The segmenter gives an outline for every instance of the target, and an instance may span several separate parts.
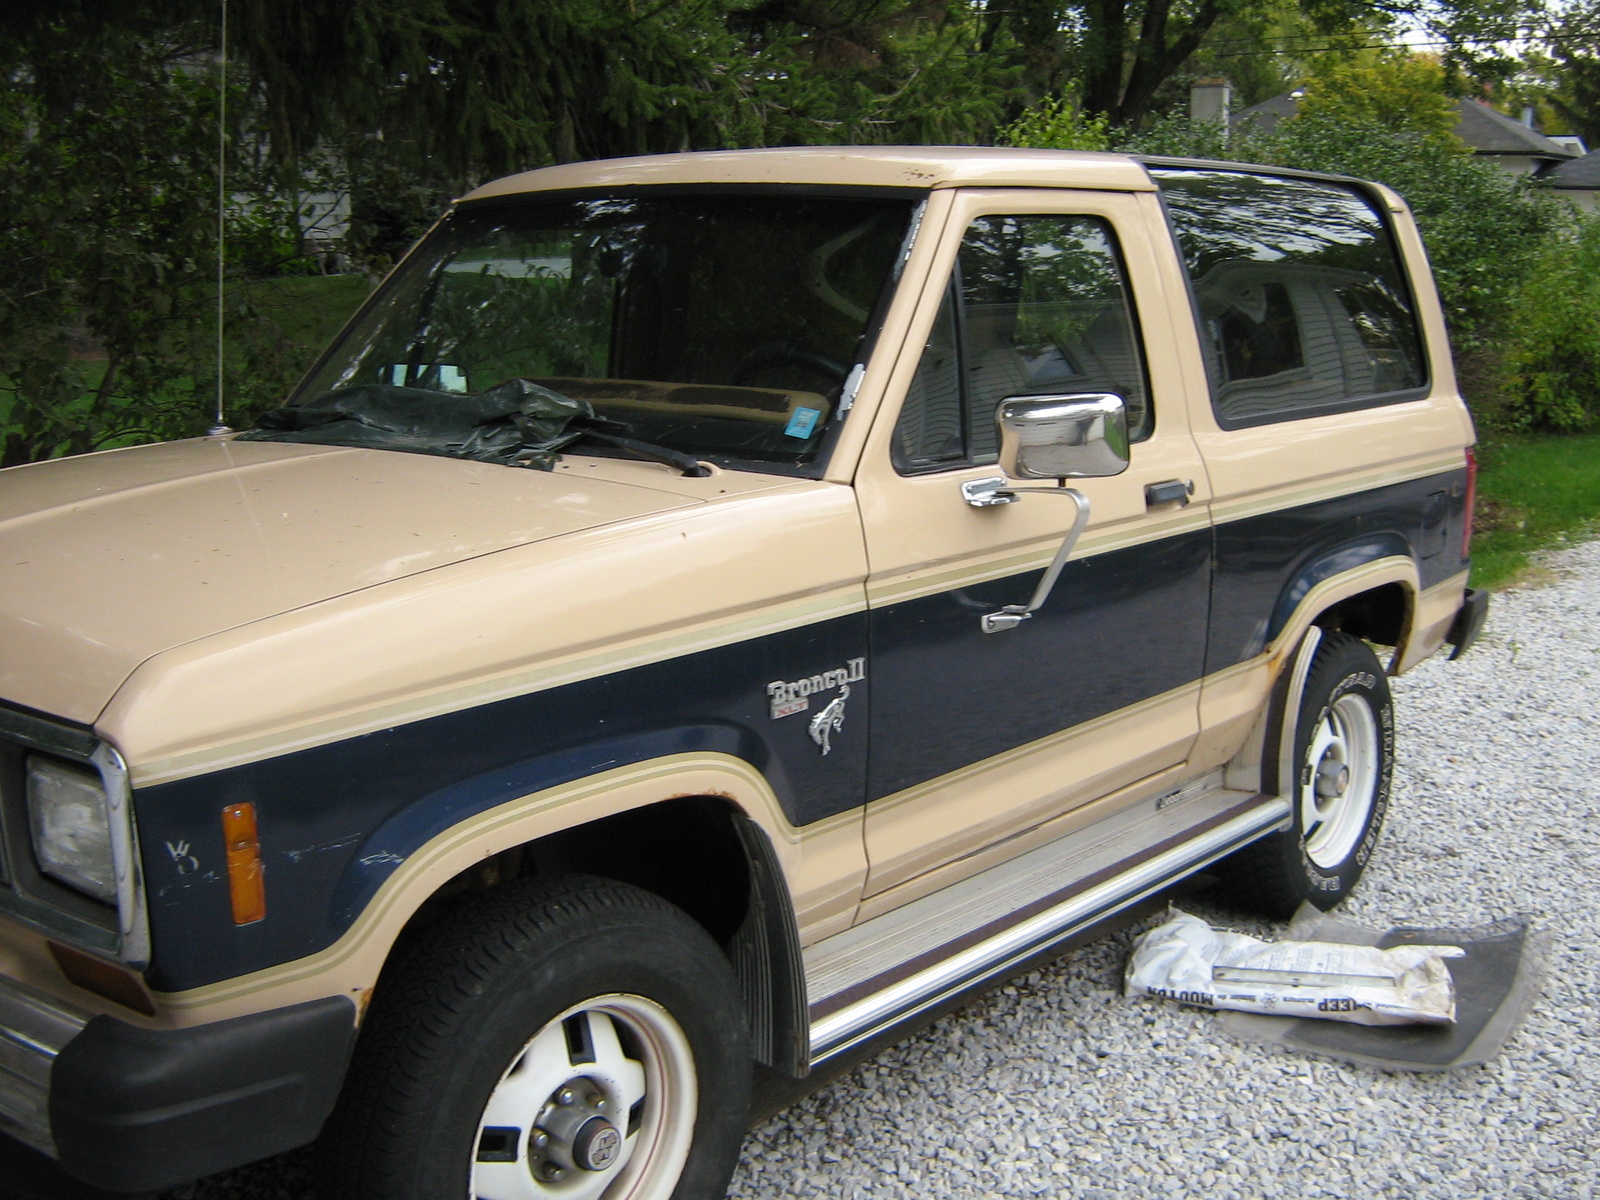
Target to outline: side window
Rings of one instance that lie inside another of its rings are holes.
[[[965,234],[954,275],[902,409],[895,437],[895,463],[904,474],[996,461],[998,448],[993,416],[1000,401],[1013,396],[1113,392],[1127,402],[1131,439],[1147,438],[1153,426],[1142,356],[1114,234],[1106,222],[1094,217],[986,216],[973,221]]]
[[[1427,381],[1414,307],[1399,256],[1383,217],[1356,188],[1332,183],[1218,171],[1154,168],[1192,284],[1217,418],[1223,428],[1237,428],[1355,409],[1411,398]]]

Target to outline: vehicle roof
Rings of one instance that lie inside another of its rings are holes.
[[[1130,156],[1108,153],[981,147],[818,147],[717,151],[612,159],[558,165],[510,176],[483,185],[461,199],[473,201],[537,191],[590,189],[646,185],[734,184],[784,184],[913,188],[1067,186],[1126,191],[1153,191],[1155,186],[1142,166]]]

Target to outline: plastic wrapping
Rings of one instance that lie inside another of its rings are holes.
[[[1286,931],[1288,939],[1381,948],[1448,944],[1463,949],[1464,956],[1444,960],[1456,993],[1456,1020],[1453,1024],[1370,1026],[1290,1015],[1270,1016],[1238,1011],[1218,1011],[1216,1028],[1238,1040],[1336,1059],[1379,1069],[1430,1072],[1482,1064],[1494,1059],[1520,1024],[1538,996],[1547,965],[1549,932],[1535,929],[1527,918],[1513,917],[1474,927],[1429,928],[1400,926],[1384,930],[1370,928],[1304,905]]]
[[[1144,935],[1133,948],[1126,977],[1126,994],[1152,996],[1212,1008],[1263,1014],[1328,1019],[1372,1026],[1453,1023],[1456,1009],[1453,979],[1443,960],[1466,956],[1459,947],[1443,945],[1400,945],[1389,948],[1324,941],[1286,941],[1271,943],[1242,934],[1215,930],[1197,917],[1173,910],[1168,922]]]

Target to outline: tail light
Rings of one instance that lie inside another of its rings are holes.
[[[1473,532],[1473,522],[1478,470],[1478,460],[1475,447],[1467,447],[1466,452],[1467,479],[1466,484],[1461,557],[1466,560],[1470,555],[1470,545]]]

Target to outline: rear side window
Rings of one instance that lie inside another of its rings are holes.
[[[1087,216],[1000,215],[976,218],[965,233],[954,274],[902,409],[894,444],[896,466],[906,474],[997,461],[996,409],[1002,400],[1016,396],[1109,392],[1126,401],[1131,440],[1148,438],[1152,425],[1142,354],[1120,254],[1109,224]]]
[[[1217,420],[1230,429],[1339,412],[1415,398],[1428,382],[1414,305],[1393,237],[1382,215],[1358,189],[1336,183],[1205,170],[1154,168],[1192,284]]]

